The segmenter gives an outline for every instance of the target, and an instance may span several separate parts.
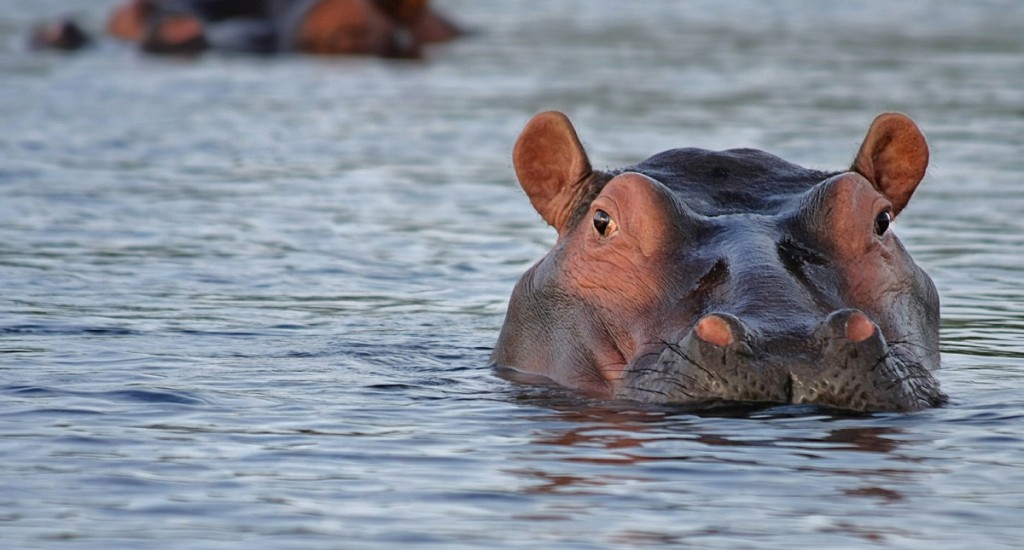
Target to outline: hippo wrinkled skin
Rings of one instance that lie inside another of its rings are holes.
[[[736,149],[717,152],[693,148],[667,150],[628,168],[607,172],[594,170],[568,118],[550,111],[532,118],[513,149],[516,174],[534,207],[559,235],[551,251],[522,276],[512,294],[504,324],[491,359],[498,373],[515,380],[558,383],[595,397],[698,407],[725,403],[808,404],[854,411],[909,411],[942,405],[946,399],[931,371],[939,366],[939,297],[930,277],[911,259],[890,225],[906,206],[928,167],[928,147],[917,125],[903,114],[884,113],[874,121],[849,171],[825,172],[807,169],[756,149]]]

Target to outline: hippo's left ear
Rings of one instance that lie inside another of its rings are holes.
[[[557,112],[545,112],[534,116],[528,123],[515,144],[513,159],[515,170],[521,185],[526,192],[535,208],[549,224],[561,233],[568,222],[575,205],[579,189],[591,174],[592,170],[588,157],[570,121],[564,114]]]
[[[864,176],[883,194],[892,202],[895,216],[906,206],[916,188],[925,175],[929,157],[928,147],[925,138],[915,123],[907,116],[897,113],[884,113],[874,120],[853,164],[852,170]]]

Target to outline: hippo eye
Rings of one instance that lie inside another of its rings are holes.
[[[597,210],[594,215],[593,220],[594,226],[595,228],[601,236],[607,236],[614,230],[615,222],[608,213],[602,210]]]
[[[879,213],[875,218],[874,227],[876,235],[881,236],[886,232],[890,225],[891,221],[891,216],[890,211],[886,210]]]

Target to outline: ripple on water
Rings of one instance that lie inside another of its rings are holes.
[[[554,3],[437,1],[481,33],[431,53],[426,63],[210,55],[196,60],[157,60],[109,43],[70,57],[32,54],[20,48],[21,30],[66,8],[56,0],[10,0],[0,15],[0,282],[0,526],[7,546],[317,547],[648,547],[1017,547],[1024,534],[1018,518],[1024,481],[1020,271],[1024,268],[1022,169],[1024,13],[1013,0],[963,3],[916,0],[902,3],[710,2],[570,0]],[[595,401],[562,389],[519,385],[494,376],[486,366],[513,284],[556,240],[514,181],[509,149],[527,117],[547,108],[570,113],[598,167],[627,165],[670,147],[759,147],[813,168],[846,167],[870,119],[881,110],[904,110],[922,125],[933,149],[929,175],[894,227],[920,264],[932,274],[943,298],[941,383],[952,400],[946,408],[905,415],[847,415],[811,407],[680,410]],[[101,27],[107,0],[78,9],[93,28]]]

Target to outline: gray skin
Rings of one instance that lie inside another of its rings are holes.
[[[611,172],[594,171],[570,121],[561,113],[542,113],[530,121],[515,145],[514,162],[519,181],[540,215],[559,232],[554,248],[522,276],[511,296],[506,319],[491,359],[499,374],[515,380],[559,384],[596,397],[693,406],[727,403],[813,404],[855,411],[907,411],[942,405],[946,400],[931,372],[938,367],[939,298],[931,279],[913,261],[888,224],[907,204],[927,169],[928,147],[916,124],[902,114],[884,113],[873,122],[850,170],[833,173],[809,170],[759,150],[739,149],[717,152],[691,148],[665,151],[634,166]]]

